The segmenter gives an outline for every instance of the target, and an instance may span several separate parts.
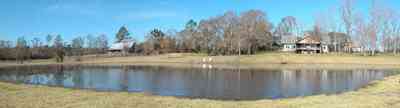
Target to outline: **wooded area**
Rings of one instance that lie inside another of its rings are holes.
[[[281,48],[281,40],[291,37],[301,38],[307,33],[319,38],[331,48],[333,52],[347,52],[343,47],[346,43],[351,42],[352,44],[361,48],[361,53],[365,55],[374,55],[378,52],[390,53],[397,54],[400,49],[400,13],[384,4],[382,1],[372,0],[368,13],[364,14],[355,8],[356,0],[342,0],[340,4],[334,8],[329,9],[316,13],[314,17],[315,21],[311,30],[305,30],[304,24],[302,24],[293,16],[284,17],[276,26],[269,21],[268,14],[260,10],[250,10],[239,13],[232,11],[228,11],[222,14],[198,21],[191,20],[187,22],[183,30],[168,30],[164,31],[156,28],[150,31],[143,41],[136,41],[128,50],[130,53],[138,55],[152,55],[165,53],[178,52],[205,53],[209,55],[229,55],[256,54],[257,52],[276,51]],[[57,62],[62,62],[64,56],[78,56],[94,54],[106,54],[109,47],[109,42],[106,35],[93,36],[89,35],[76,37],[69,42],[64,41],[61,35],[48,35],[44,41],[39,38],[34,38],[29,41],[23,37],[19,37],[14,44],[12,41],[0,40],[0,60],[16,60],[22,64],[24,60],[35,59],[39,59],[56,58]],[[115,44],[129,38],[134,41],[133,34],[123,25],[115,36]]]

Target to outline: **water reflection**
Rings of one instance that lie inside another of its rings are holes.
[[[395,70],[361,69],[357,69],[351,70],[347,69],[339,70],[315,69],[251,69],[229,68],[177,68],[157,66],[32,66],[28,67],[8,68],[4,68],[0,69],[0,81],[6,81],[20,83],[36,84],[74,88],[79,88],[92,89],[104,91],[148,92],[157,95],[180,96],[201,98],[224,99],[254,99],[269,98],[273,99],[280,98],[300,96],[307,96],[317,94],[332,94],[346,91],[355,90],[367,84],[369,81],[382,79],[386,76],[398,74]]]

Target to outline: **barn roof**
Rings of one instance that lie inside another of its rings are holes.
[[[131,48],[129,47],[133,46],[134,42],[133,40],[125,39],[126,40],[121,40],[123,41],[119,42],[112,44],[110,48],[108,49],[111,50],[123,50],[125,48]]]

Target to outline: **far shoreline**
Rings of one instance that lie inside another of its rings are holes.
[[[75,61],[75,57],[67,57],[65,62],[61,63],[57,63],[52,59],[32,60],[22,64],[18,64],[13,61],[0,61],[0,67],[13,66],[24,66],[47,65],[140,65],[182,67],[204,67],[204,65],[208,68],[209,66],[216,67],[233,67],[263,69],[271,69],[282,68],[286,69],[297,68],[327,68],[331,69],[354,68],[370,68],[375,69],[396,68],[400,68],[400,56],[389,56],[385,55],[373,56],[341,55],[325,54],[308,55],[298,54],[267,53],[254,55],[247,55],[241,56],[239,61],[238,56],[211,56],[199,55],[188,53],[173,53],[169,54],[150,56],[133,56],[111,57],[102,55],[98,56],[83,56],[81,61]],[[202,59],[208,59],[212,57],[212,62],[203,62]]]

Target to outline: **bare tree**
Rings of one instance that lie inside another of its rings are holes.
[[[24,37],[20,37],[17,39],[16,48],[16,57],[17,63],[22,64],[23,64],[25,59],[27,59],[29,52],[28,53],[28,49],[29,51],[27,42]]]
[[[38,58],[42,58],[43,53],[42,55],[43,50],[42,52],[41,48],[42,50],[42,43],[40,39],[41,38],[36,38],[38,37],[34,38],[31,40],[31,45],[32,45],[31,49],[32,57],[33,59]]]
[[[101,34],[97,37],[96,38],[96,46],[98,51],[96,52],[99,53],[105,53],[107,48],[108,48],[108,40],[106,35],[105,34]]]
[[[97,52],[97,42],[98,44],[96,37],[94,35],[90,34],[88,34],[85,39],[86,39],[86,42],[85,42],[87,46],[86,45],[86,49],[85,54],[96,54]]]
[[[146,41],[147,41],[145,45],[144,45],[146,49],[145,50],[146,52],[154,54],[167,53],[169,49],[170,46],[169,46],[172,39],[169,38],[162,30],[158,29],[154,29],[152,30],[151,30],[147,37]]]
[[[342,48],[338,46],[340,45],[338,41],[339,40],[337,35],[336,35],[340,30],[339,31],[340,27],[340,23],[336,23],[338,22],[335,16],[336,15],[330,15],[328,14],[337,13],[337,8],[335,7],[333,7],[331,8],[326,12],[325,13],[327,14],[324,14],[327,22],[326,24],[327,28],[326,29],[331,33],[333,33],[331,37],[330,35],[330,41],[331,39],[330,43],[332,47],[333,45],[334,52],[338,52],[339,48]],[[357,39],[352,39],[355,40]]]
[[[177,40],[178,33],[177,32],[175,29],[169,29],[168,31],[167,29],[166,36],[166,41],[165,39],[166,43],[165,42],[166,46],[165,52],[169,53],[170,52],[176,52],[176,49],[178,49],[178,44],[179,44]]]
[[[384,13],[383,15],[384,10],[381,5],[380,6],[376,0],[372,0],[371,8],[369,12],[370,18],[368,26],[369,30],[368,29],[369,42],[369,46],[371,53],[371,55],[375,55],[376,49],[377,51],[379,47],[378,45],[383,36],[382,34],[383,34],[384,29],[383,25],[384,21]]]
[[[79,37],[81,36],[74,38],[72,41],[72,47],[73,55],[78,57],[77,58],[76,60],[79,61],[81,60],[81,56],[83,55],[83,50],[84,42],[85,42],[83,37]]]
[[[270,33],[271,28],[272,28],[271,24],[266,20],[266,14],[259,10],[250,10],[241,14],[240,21],[240,28],[241,32],[240,35],[243,36],[245,44],[247,50],[247,54],[254,54],[256,49],[258,48],[257,43],[258,45],[257,38],[259,36],[269,36],[267,35],[257,35],[260,33],[266,34]]]
[[[241,38],[240,43],[244,43],[242,41],[243,39],[245,43],[243,44],[246,46],[244,46],[247,50],[247,52],[248,56],[251,52],[251,45],[252,47],[251,41],[254,39],[251,37],[255,37],[254,30],[254,26],[256,22],[255,18],[258,16],[258,11],[250,10],[252,11],[248,11],[241,14],[240,19],[240,32]],[[241,47],[242,49],[242,46],[238,46]]]
[[[357,14],[355,18],[356,19],[355,22],[355,33],[357,37],[356,40],[358,40],[358,42],[361,48],[361,52],[365,55],[365,51],[367,50],[368,44],[368,34],[367,36],[368,30],[367,25],[364,18],[360,15],[362,14]]]
[[[280,23],[279,23],[275,29],[274,34],[275,35],[277,39],[274,41],[281,41],[286,40],[290,38],[297,37],[301,35],[300,33],[301,33],[299,29],[298,23],[295,17],[293,16],[289,16],[282,18],[282,19]]]
[[[398,32],[400,25],[399,16],[397,12],[396,14],[396,11],[387,6],[386,6],[379,5],[374,7],[380,9],[375,9],[375,11],[379,11],[379,15],[381,16],[381,20],[382,20],[380,24],[381,24],[380,29],[381,29],[379,34],[382,36],[378,37],[380,45],[382,48],[384,52],[388,52],[392,51],[393,55],[397,53],[398,45]],[[375,18],[377,17],[376,15]]]
[[[229,54],[227,55],[235,54],[233,53],[238,51],[235,51],[235,48],[237,48],[237,44],[236,44],[235,40],[238,35],[234,32],[236,32],[236,28],[239,24],[239,18],[234,12],[230,11],[229,11],[224,14],[224,15],[220,17],[218,24],[221,28],[223,33],[223,54]]]
[[[354,5],[356,0],[342,0],[342,3],[340,9],[341,14],[341,18],[345,27],[346,34],[351,37],[352,37],[352,33],[354,24],[354,16],[355,12],[354,9],[355,11]]]
[[[65,51],[64,50],[64,43],[62,38],[61,35],[57,35],[54,40],[54,45],[53,43],[55,51],[56,62],[63,62],[64,60]]]
[[[328,36],[324,34],[327,34],[327,18],[326,18],[327,16],[322,13],[318,13],[314,18],[314,23],[313,32],[313,36],[318,37],[318,39],[325,42],[329,41]]]
[[[208,20],[204,20],[200,21],[199,26],[199,30],[200,34],[198,39],[199,39],[201,44],[200,48],[201,52],[204,52],[208,54],[211,54],[211,49],[215,48],[214,47],[214,43],[211,41],[215,41],[216,33],[215,25],[216,23],[216,19],[214,18],[212,18]]]
[[[197,22],[193,21],[195,20],[190,20],[186,23],[185,28],[185,29],[177,34],[178,35],[179,35],[178,39],[179,43],[179,49],[182,50],[186,51],[190,50],[191,51],[196,49],[196,47],[195,47],[197,42],[195,41],[196,39],[195,34],[196,36],[197,30]]]
[[[53,36],[49,34],[46,36],[47,46],[50,47],[51,42],[53,38]]]
[[[10,41],[0,40],[0,59],[3,60],[7,60],[12,59],[14,55],[12,49],[13,49],[12,46],[12,42]]]
[[[393,42],[393,53],[396,54],[397,54],[400,49],[399,47],[400,45],[400,41],[399,43],[400,39],[400,14],[398,13],[396,13],[393,18],[392,23],[391,21],[392,29],[393,29],[391,35]]]
[[[214,55],[229,55],[236,54],[238,51],[240,56],[242,51],[246,51],[248,55],[249,54],[253,54],[260,50],[270,50],[272,45],[272,33],[270,32],[273,27],[271,23],[266,19],[266,15],[262,11],[256,10],[251,10],[242,13],[239,18],[233,11],[229,11],[220,16],[213,17],[200,21],[198,25],[192,20],[187,23],[185,29],[177,34],[179,37],[170,39],[166,38],[171,45],[176,42],[172,42],[176,39],[179,49],[190,49],[195,52],[201,52]],[[151,43],[157,42],[147,39],[145,43],[150,44],[148,45],[142,44],[150,49]],[[157,44],[153,47],[156,48]]]

